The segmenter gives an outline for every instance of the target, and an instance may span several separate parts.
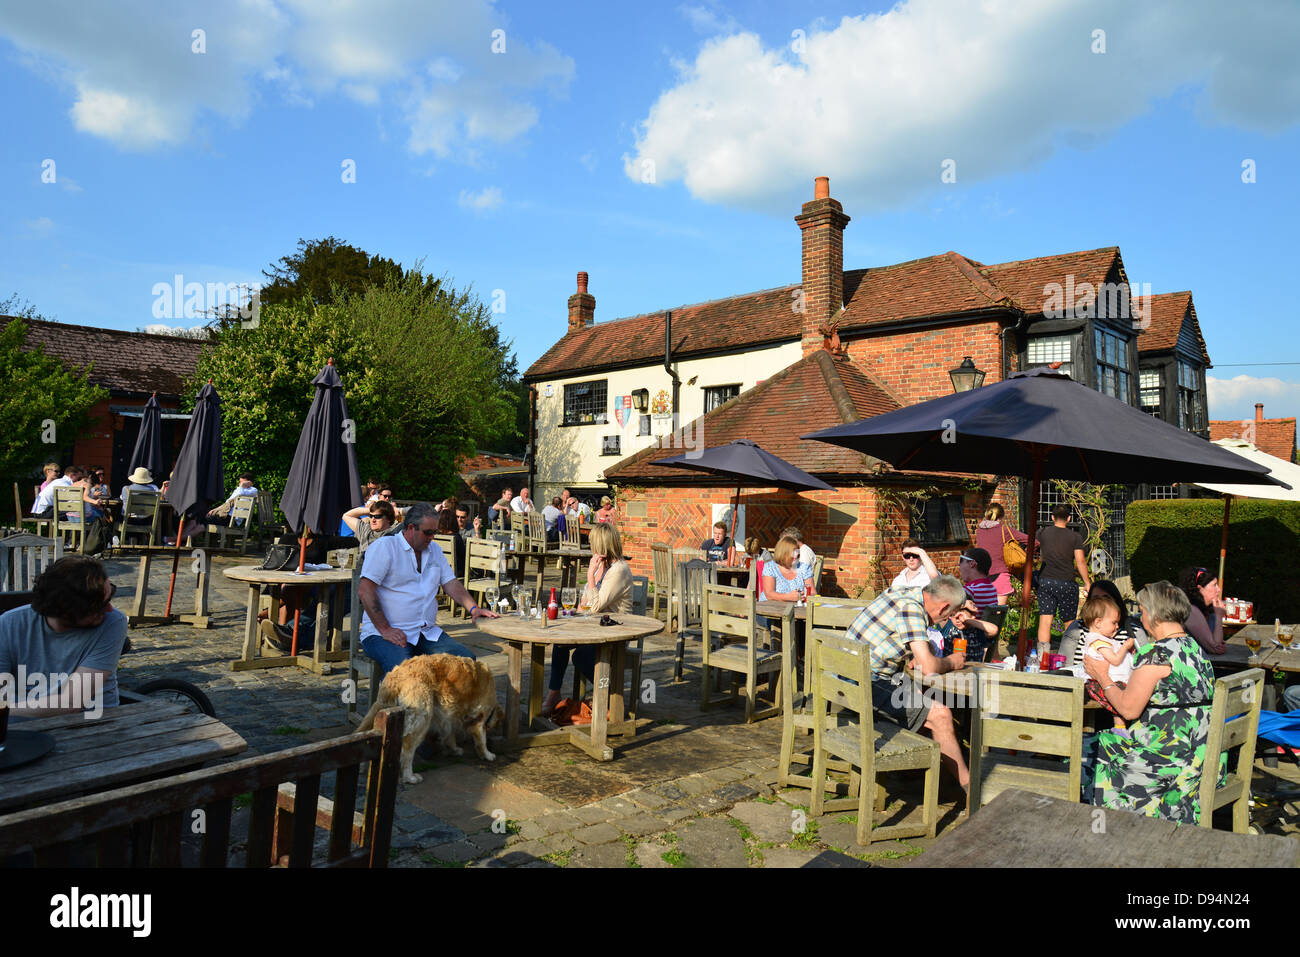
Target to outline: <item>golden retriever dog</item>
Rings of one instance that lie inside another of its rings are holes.
[[[504,712],[497,701],[493,677],[486,665],[468,658],[448,654],[416,655],[396,667],[384,678],[375,701],[359,727],[359,732],[371,729],[379,710],[396,706],[406,709],[401,762],[401,782],[410,784],[419,783],[423,778],[412,771],[414,752],[431,729],[456,756],[463,753],[456,740],[456,731],[460,727],[471,737],[481,758],[491,761],[496,756],[487,749],[486,731],[503,721]]]

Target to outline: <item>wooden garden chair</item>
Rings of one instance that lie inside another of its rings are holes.
[[[795,676],[793,647],[782,661],[783,726],[778,770],[781,787],[812,787],[811,767],[814,747],[809,743],[795,751],[796,736],[810,735],[814,728],[811,688],[811,659],[807,650],[803,689],[799,689]],[[869,602],[815,595],[808,600],[805,633],[815,629],[843,634]],[[795,774],[795,763],[809,768],[809,774]]]
[[[654,617],[658,617],[661,603],[665,611],[665,623],[671,628],[675,610],[673,588],[674,581],[672,551],[666,543],[656,542],[651,544],[654,589],[653,604],[649,613]]]
[[[63,543],[61,538],[52,539],[29,533],[21,533],[0,539],[0,592],[30,592],[38,575],[63,556]]]
[[[702,638],[703,593],[705,585],[716,584],[716,571],[713,565],[701,559],[693,559],[679,564],[673,590],[677,603],[676,655],[674,673],[674,680],[682,680],[686,645],[687,639]]]
[[[161,511],[161,492],[128,490],[127,496],[122,505],[122,514],[123,518],[120,531],[120,540],[122,544],[130,544],[135,537],[142,544],[155,545],[160,543]]]
[[[974,813],[1008,787],[1076,802],[1080,800],[1084,696],[1084,682],[1071,676],[990,670],[978,672],[970,738],[970,765],[969,812]]]
[[[504,545],[497,541],[481,539],[472,539],[467,542],[466,561],[464,584],[467,591],[474,595],[477,603],[483,604],[482,596],[488,587],[496,587],[499,595],[501,586]]]
[[[218,538],[218,547],[225,548],[227,539],[233,538],[238,540],[241,555],[246,553],[254,508],[256,504],[255,496],[238,496],[231,509],[229,526],[208,524],[207,529],[209,539],[215,534]]]
[[[79,487],[62,487],[55,489],[54,498],[55,511],[54,518],[54,536],[65,539],[65,545],[80,553],[84,553],[86,514],[83,489]],[[71,535],[71,544],[66,540]]]
[[[1262,701],[1264,670],[1253,668],[1215,681],[1210,719],[1210,728],[1199,791],[1200,817],[1198,822],[1201,827],[1212,828],[1214,812],[1228,805],[1232,806],[1232,831],[1239,834],[1248,832],[1251,800],[1251,782]],[[1217,784],[1220,755],[1237,750],[1235,763],[1229,755],[1227,781],[1221,786]]]
[[[837,632],[824,629],[808,629],[808,654],[813,673],[814,752],[810,816],[857,805],[857,844],[867,846],[874,840],[924,836],[933,838],[937,827],[940,746],[928,737],[907,730],[889,721],[874,721],[870,656],[865,645]],[[877,774],[908,770],[925,772],[921,822],[875,827],[873,807]],[[858,797],[827,800],[825,794],[831,785],[827,771],[832,758],[842,759],[858,771],[851,776],[850,789]]]
[[[348,675],[352,694],[345,697],[347,720],[353,724],[359,724],[372,703],[380,685],[380,665],[363,652],[361,628],[363,609],[359,596],[359,587],[364,561],[364,554],[357,551],[352,570],[350,613],[347,630],[349,637]],[[364,674],[368,677],[366,696],[362,697],[359,681]]]
[[[41,535],[49,534],[51,520],[38,518],[24,514],[21,502],[19,483],[13,482],[15,513],[15,525],[20,531],[28,526],[33,526],[36,534]]]
[[[762,675],[773,675],[780,686],[783,652],[759,647],[755,594],[743,588],[733,588],[709,583],[702,586],[702,665],[701,708],[706,709],[725,700],[736,700],[736,687],[734,683],[732,694],[725,699],[714,698],[710,688],[711,668],[742,674],[745,680],[744,693],[746,724],[780,713],[782,707],[780,687],[773,688],[773,703],[766,708],[758,709],[757,682]]]

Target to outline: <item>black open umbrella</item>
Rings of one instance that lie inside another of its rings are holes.
[[[690,452],[657,461],[653,464],[694,470],[722,476],[735,481],[737,485],[736,499],[733,506],[731,536],[733,551],[735,547],[735,530],[741,486],[776,487],[793,490],[811,490],[834,491],[834,487],[765,450],[750,440],[740,439],[722,446],[707,448],[701,452]]]
[[[1234,482],[1248,484],[1276,484],[1266,469],[1047,368],[1019,372],[995,383],[803,436],[865,452],[898,468],[925,471],[1014,475],[1031,478],[1027,568],[1033,564],[1040,485],[1044,478],[1083,481],[1094,484],[1171,483],[1181,481]],[[1023,662],[1026,649],[1027,615],[1022,615],[1017,657]],[[1025,574],[1021,608],[1029,608],[1030,576]]]
[[[166,467],[162,445],[161,426],[161,410],[155,392],[147,402],[143,409],[139,432],[127,468],[128,474],[133,473],[138,467],[143,467],[149,471],[155,482],[160,482]]]
[[[337,528],[345,512],[361,504],[359,474],[342,383],[332,359],[312,381],[315,392],[290,468],[280,506],[289,526],[299,533],[301,543],[299,573],[303,571],[308,532]],[[297,654],[300,609],[295,614],[291,654]]]
[[[224,481],[221,436],[221,410],[219,397],[210,379],[198,393],[186,435],[180,451],[164,498],[174,509],[178,521],[172,572],[165,614],[169,615],[177,568],[187,518],[202,519],[214,503],[222,500],[224,492]],[[156,479],[161,473],[154,473]]]

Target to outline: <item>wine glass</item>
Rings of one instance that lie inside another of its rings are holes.
[[[496,585],[492,584],[486,586],[484,593],[484,599],[485,603],[490,610],[494,612],[498,611],[497,601],[499,592]]]
[[[1259,653],[1262,641],[1259,636],[1248,631],[1244,637],[1245,642],[1252,657],[1257,657]]]
[[[577,599],[577,589],[572,587],[561,588],[561,603],[566,616],[571,614]]]
[[[1277,637],[1279,641],[1284,649],[1289,649],[1293,638],[1294,630],[1294,626],[1284,626],[1279,629]]]
[[[583,587],[581,601],[584,618],[590,621],[591,613],[591,606],[597,598],[597,590],[589,584]]]

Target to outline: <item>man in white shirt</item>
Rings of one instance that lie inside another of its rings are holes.
[[[258,489],[253,485],[254,480],[251,473],[246,472],[239,475],[238,484],[222,505],[208,513],[207,518],[208,523],[227,525],[231,524],[230,509],[237,498],[258,495]],[[242,525],[242,518],[238,524]]]
[[[529,489],[525,487],[520,489],[519,495],[510,500],[510,505],[513,511],[521,513],[526,513],[532,511],[534,507],[533,503],[530,498],[530,494]]]
[[[811,569],[813,566],[816,558],[815,554],[812,550],[805,542],[801,530],[797,527],[792,526],[785,529],[782,535],[787,535],[795,539],[799,546],[799,550],[797,554],[797,561],[806,565]]]
[[[34,502],[32,512],[33,517],[49,519],[54,517],[54,489],[62,487],[69,487],[82,478],[84,473],[78,466],[69,466],[63,476],[51,482],[42,489]]]
[[[478,607],[448,564],[441,549],[427,547],[439,527],[431,504],[420,502],[406,510],[399,533],[380,538],[369,546],[364,556],[358,593],[364,611],[361,630],[363,651],[380,666],[383,676],[413,655],[446,653],[475,659],[471,650],[453,640],[436,623],[439,589],[468,611],[474,622],[480,617],[497,618],[497,613]]]

